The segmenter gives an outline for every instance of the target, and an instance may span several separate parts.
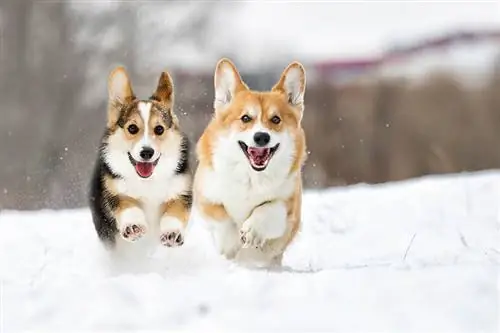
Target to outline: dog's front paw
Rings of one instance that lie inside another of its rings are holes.
[[[240,231],[240,239],[242,244],[243,244],[242,248],[252,248],[261,249],[264,244],[266,239],[259,235],[254,228],[250,227],[246,227],[244,226]]]
[[[163,246],[170,247],[178,247],[184,245],[184,226],[182,222],[178,219],[170,216],[166,216],[161,219],[160,224],[160,231],[161,235],[160,237],[160,241]]]
[[[123,239],[124,239],[130,242],[134,242],[141,238],[146,232],[146,227],[144,224],[134,223],[130,224],[128,224],[123,226],[121,229],[120,233]]]
[[[175,247],[182,246],[184,243],[184,237],[182,231],[178,230],[173,230],[169,231],[163,232],[160,238],[160,241],[163,246],[171,247]]]
[[[134,242],[140,239],[146,233],[147,229],[146,223],[143,211],[137,207],[132,207],[124,210],[117,218],[117,223],[120,234],[123,239],[130,242]]]

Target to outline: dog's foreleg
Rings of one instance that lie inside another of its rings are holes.
[[[162,245],[169,247],[183,246],[185,238],[184,233],[189,220],[192,201],[192,197],[190,193],[189,195],[183,195],[178,198],[166,202],[162,205],[161,210],[162,214],[160,220],[160,240]]]
[[[285,234],[287,227],[287,208],[285,202],[280,200],[276,200],[263,203],[255,208],[247,219],[243,224],[240,230],[240,238],[244,248],[250,247],[261,248],[266,241],[276,239],[281,237]]]
[[[199,204],[200,212],[201,214],[208,224],[208,227],[211,232],[215,246],[219,253],[226,257],[228,259],[233,259],[241,247],[238,230],[235,223],[230,217],[222,204],[212,203],[206,200],[202,200]]]
[[[145,234],[147,230],[147,225],[145,215],[140,206],[138,201],[132,198],[124,196],[118,196],[118,203],[114,211],[114,214],[116,218],[117,228],[122,238],[130,242],[135,242]]]

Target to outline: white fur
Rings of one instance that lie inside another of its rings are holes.
[[[146,222],[148,226],[148,232],[155,240],[159,239],[160,211],[161,204],[168,201],[176,198],[181,194],[189,190],[191,186],[191,176],[187,174],[176,175],[175,172],[180,156],[180,147],[182,138],[179,133],[171,131],[166,131],[164,135],[170,135],[164,139],[169,141],[162,152],[155,149],[161,155],[152,175],[147,178],[141,178],[137,173],[134,167],[129,160],[128,153],[131,148],[124,136],[123,131],[119,130],[108,138],[108,144],[104,155],[107,163],[114,172],[123,177],[115,181],[116,189],[117,193],[137,199],[141,203],[145,216]],[[141,108],[141,113],[149,109],[146,104]]]
[[[254,141],[254,137],[255,133],[260,132],[265,132],[270,134],[271,139],[267,146],[268,147],[273,147],[279,143],[282,145],[282,141],[285,145],[289,142],[293,144],[288,131],[282,132],[275,132],[265,127],[262,122],[262,111],[260,106],[247,106],[246,110],[246,114],[252,118],[256,119],[256,121],[252,128],[246,131],[238,132],[232,132],[230,135],[238,141],[239,140],[243,141],[247,146],[251,147],[256,145]],[[287,147],[283,148],[279,150],[286,149]],[[288,144],[288,148],[294,148],[289,146]],[[291,152],[285,152],[286,154]]]
[[[293,140],[288,132],[280,133],[271,133],[271,140],[270,145],[274,145],[279,142],[280,146],[264,171],[257,172],[252,169],[249,162],[237,142],[241,139],[247,143],[252,140],[254,131],[230,133],[220,136],[214,146],[212,162],[213,162],[213,170],[207,169],[201,170],[200,178],[202,182],[199,187],[206,198],[214,201],[223,203],[232,218],[241,226],[253,208],[266,201],[281,199],[285,200],[292,195],[295,185],[295,175],[290,175],[289,171],[293,162],[295,149]]]
[[[123,71],[116,71],[113,75],[110,81],[109,89],[110,99],[113,100],[119,100],[124,101],[128,96],[130,89],[129,80],[127,74]]]
[[[301,84],[301,79],[305,73],[301,69],[296,67],[291,67],[287,72],[285,76],[284,87],[287,93],[291,98],[291,102],[295,105],[303,104],[304,98],[305,84]]]
[[[150,131],[149,126],[149,121],[152,105],[152,103],[148,102],[139,102],[138,104],[138,108],[142,119],[144,124],[144,129],[143,136],[141,140],[144,144],[148,144],[150,140],[149,141],[149,136],[148,132]]]
[[[272,201],[274,202],[267,203],[255,208],[251,215],[243,224],[241,231],[245,234],[248,244],[254,244],[256,243],[260,245],[267,240],[275,239],[283,236],[286,230],[287,218],[287,212],[285,204],[283,201]]]
[[[166,216],[161,219],[160,224],[160,232],[163,233],[173,231],[183,231],[185,227],[183,223],[178,219],[174,217],[168,216]]]
[[[231,100],[235,93],[237,81],[236,74],[230,65],[226,63],[221,63],[219,66],[219,70],[216,71],[215,76],[215,96],[214,105],[215,109],[219,109],[223,108],[229,104]]]
[[[147,228],[146,220],[144,213],[140,208],[136,207],[132,207],[123,210],[117,217],[117,222],[119,230],[123,231],[125,227],[129,226],[133,224]]]
[[[171,178],[174,174],[178,162],[180,158],[180,147],[182,138],[178,133],[167,131],[164,135],[170,136],[165,139],[170,141],[169,145],[164,145],[165,147],[163,151],[155,149],[155,153],[161,154],[161,157],[156,166],[153,173],[149,178],[143,179],[138,176],[134,167],[130,162],[128,156],[129,149],[133,149],[126,140],[123,131],[119,130],[108,138],[108,146],[105,152],[105,158],[111,168],[126,179],[136,179],[145,181],[162,180],[166,178]]]
[[[215,221],[209,218],[205,218],[206,224],[212,236],[212,239],[217,250],[221,254],[230,259],[234,258],[241,246],[239,230],[236,224],[231,220],[219,221]]]
[[[130,151],[133,158],[137,161],[141,161],[143,160],[140,155],[140,153],[145,147],[149,147],[154,149],[154,154],[150,161],[156,161],[160,157],[161,153],[154,140],[152,140],[151,135],[153,135],[153,130],[150,126],[149,122],[151,113],[152,106],[152,102],[138,102],[138,108],[144,125],[143,127],[143,131],[141,139],[136,143]]]
[[[142,203],[147,214],[147,218],[150,223],[158,223],[160,215],[159,208],[162,203],[176,198],[181,193],[185,192],[190,187],[190,180],[188,175],[179,175],[174,177],[157,177],[153,180],[152,177],[145,179],[137,177],[126,179],[121,179],[116,181],[118,193],[138,199]]]
[[[220,132],[214,143],[212,160],[213,168],[201,168],[196,175],[197,187],[203,197],[215,203],[222,203],[230,217],[231,221],[208,221],[216,246],[220,252],[230,257],[237,247],[241,248],[240,231],[256,239],[260,237],[262,241],[284,234],[286,227],[286,212],[283,201],[287,199],[293,194],[296,184],[296,175],[289,172],[294,161],[296,147],[292,135],[286,130],[280,133],[266,130],[271,136],[270,147],[280,143],[279,148],[274,155],[265,170],[258,172],[252,169],[248,160],[238,144],[238,140],[244,141],[247,145],[252,146],[253,134],[263,128],[257,123],[251,130],[243,132],[234,131]],[[277,201],[274,205],[265,204],[255,211],[255,215],[249,216],[256,207],[267,201]],[[250,254],[250,257],[262,257],[262,253]],[[271,259],[264,254],[264,260]]]
[[[262,111],[260,106],[255,105],[253,106],[247,106],[246,110],[248,115],[252,118],[257,118],[259,121],[261,118]]]

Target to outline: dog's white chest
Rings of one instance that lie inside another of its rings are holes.
[[[137,199],[141,201],[157,202],[161,201],[168,196],[169,190],[168,184],[146,180],[138,179],[120,179],[117,184],[117,192],[124,195]]]
[[[287,178],[278,179],[258,174],[251,176],[228,172],[219,173],[212,170],[207,170],[203,178],[202,191],[206,197],[216,202],[221,202],[237,224],[241,224],[250,214],[255,207],[267,201],[279,199],[286,199],[293,193],[294,187],[293,179]]]
[[[148,215],[155,215],[147,213],[157,213],[162,203],[174,199],[181,193],[183,193],[188,186],[189,179],[183,175],[180,175],[161,179],[147,179],[133,178],[121,179],[117,181],[117,193],[139,200],[142,204],[144,209]]]

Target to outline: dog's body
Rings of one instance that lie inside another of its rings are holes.
[[[289,65],[272,91],[262,92],[251,91],[243,82],[235,66],[225,58],[218,63],[215,75],[215,115],[198,142],[197,151],[199,164],[195,177],[195,205],[203,218],[208,222],[217,248],[226,258],[268,265],[281,263],[283,253],[298,231],[300,224],[302,187],[301,168],[306,156],[305,149],[305,138],[301,125],[305,84],[305,71],[299,63]]]
[[[180,246],[184,243],[184,231],[189,219],[192,200],[192,177],[189,170],[188,157],[189,144],[185,135],[180,131],[178,121],[173,111],[173,82],[168,73],[162,73],[155,93],[148,100],[140,100],[135,97],[128,76],[123,68],[119,67],[111,73],[108,82],[109,98],[107,127],[101,142],[97,161],[91,183],[89,201],[94,224],[99,238],[110,250],[116,248],[118,243],[125,246],[142,238],[148,238],[169,247]]]

